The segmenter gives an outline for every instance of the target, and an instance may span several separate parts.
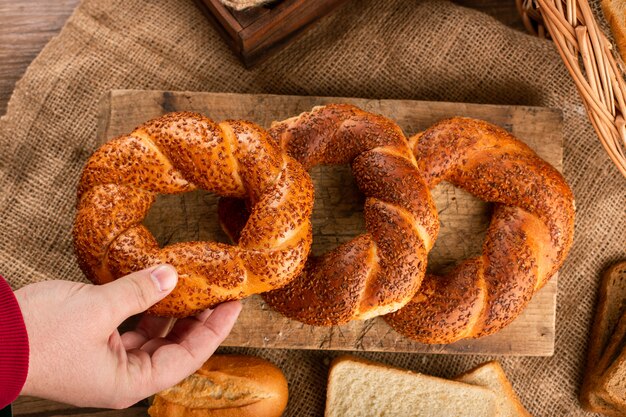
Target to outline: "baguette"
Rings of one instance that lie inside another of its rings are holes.
[[[333,361],[329,375],[325,417],[350,417],[409,416],[432,417],[496,417],[498,412],[495,394],[489,389],[465,383],[438,378],[380,364],[349,356],[342,356]]]
[[[493,391],[496,395],[497,403],[499,412],[498,417],[533,417],[524,407],[520,401],[499,362],[495,361],[490,361],[456,377],[456,380],[462,382],[484,387]]]
[[[626,261],[611,266],[604,274],[600,286],[598,299],[594,321],[592,326],[588,349],[586,370],[580,392],[579,399],[582,406],[585,410],[600,413],[611,416],[624,416],[622,412],[599,396],[596,387],[598,380],[612,361],[609,357],[613,355],[613,350],[617,345],[612,346],[608,356],[603,360],[603,355],[607,349],[612,335],[623,312],[626,299]]]
[[[279,417],[283,412],[287,404],[288,398],[287,382],[281,370],[269,362],[255,356],[231,355],[214,355],[195,373],[173,387],[157,394],[153,403],[148,412],[151,417]]]

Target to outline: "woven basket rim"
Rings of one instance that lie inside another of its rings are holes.
[[[542,37],[551,37],[580,94],[591,122],[603,147],[622,175],[626,178],[626,124],[624,115],[626,111],[626,84],[624,80],[624,65],[618,50],[611,43],[606,35],[602,32],[587,0],[515,0],[524,25],[529,32]]]

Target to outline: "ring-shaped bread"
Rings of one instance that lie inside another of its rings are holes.
[[[482,337],[498,331],[519,316],[533,296],[557,271],[565,259],[573,241],[575,208],[573,195],[562,175],[526,145],[501,128],[483,121],[459,117],[442,121],[410,139],[420,170],[431,190],[441,181],[447,181],[467,191],[482,200],[496,203],[480,257],[465,260],[446,276],[427,275],[421,287],[411,302],[401,309],[384,317],[386,321],[398,332],[419,342],[437,344],[450,343],[461,339]]]
[[[107,283],[131,272],[162,263],[172,264],[178,270],[179,278],[176,288],[163,300],[150,309],[152,313],[163,316],[182,317],[192,315],[216,304],[281,287],[300,274],[309,253],[312,238],[310,217],[313,205],[313,187],[308,173],[294,160],[281,152],[263,129],[250,122],[233,120],[216,123],[200,114],[183,112],[168,114],[145,123],[130,134],[113,139],[98,149],[87,162],[79,182],[77,211],[73,231],[75,247],[80,266],[88,278],[96,284]],[[207,190],[223,196],[245,198],[251,203],[251,215],[236,246],[213,242],[183,242],[160,248],[154,237],[141,223],[158,194],[184,193],[197,188]]]
[[[310,257],[302,274],[283,288],[262,295],[271,307],[288,317],[313,325],[337,325],[353,320],[362,320],[394,311],[406,304],[421,285],[425,272],[427,256],[437,237],[439,226],[436,210],[429,191],[419,172],[406,138],[399,126],[388,118],[366,112],[352,105],[338,104],[319,107],[295,117],[273,124],[269,133],[285,152],[300,162],[308,170],[319,164],[351,164],[353,174],[359,188],[366,197],[364,215],[367,232],[342,245],[320,257]],[[237,242],[239,230],[245,219],[242,203],[231,199],[221,199],[220,218],[225,231]]]

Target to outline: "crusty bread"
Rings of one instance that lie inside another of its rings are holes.
[[[439,228],[437,210],[401,128],[393,121],[383,116],[366,112],[349,104],[330,104],[282,121],[273,123],[269,133],[286,153],[302,164],[307,170],[322,164],[350,164],[357,185],[366,198],[363,214],[366,227],[365,233],[319,257],[309,257],[303,273],[296,279],[286,285],[262,295],[269,306],[288,317],[311,325],[322,326],[340,325],[353,320],[364,320],[397,310],[411,300],[421,284],[425,273],[428,253],[436,240]],[[238,232],[230,227],[243,222],[229,220],[230,215],[241,216],[241,211],[223,210],[220,215],[227,234],[236,239]]]
[[[500,364],[496,361],[490,361],[454,378],[458,381],[484,387],[491,390],[495,393],[498,407],[498,417],[533,417],[524,407],[520,401]]]
[[[619,410],[619,415],[626,415],[626,311],[621,316],[618,323],[597,367],[597,380],[591,391],[615,409]],[[612,276],[618,278],[626,278],[626,263],[621,263],[613,266],[607,272]]]
[[[592,394],[598,397],[608,405],[610,410],[617,409],[619,415],[625,414],[626,410],[612,399],[604,387],[602,382],[607,371],[619,357],[621,353],[626,347],[626,312],[620,318],[611,338],[602,356],[595,369],[597,374],[596,381],[591,387]],[[610,415],[616,415],[612,411]]]
[[[167,114],[147,122],[130,133],[111,140],[98,149],[87,161],[78,186],[78,202],[73,232],[74,243],[79,265],[89,280],[96,284],[104,284],[135,271],[164,263],[173,264],[181,278],[171,293],[149,309],[150,313],[161,316],[184,317],[194,315],[225,301],[240,299],[284,286],[301,273],[310,250],[312,238],[311,214],[313,207],[313,185],[309,176],[297,162],[283,153],[272,141],[265,130],[250,122],[233,120],[217,123],[197,113],[179,112]],[[208,241],[180,242],[162,247],[142,222],[158,195],[188,192],[196,189],[203,189],[223,196],[247,198],[251,205],[252,214],[242,232],[236,247]]]
[[[600,378],[597,384],[596,389],[604,400],[610,403],[613,407],[622,411],[622,416],[626,414],[626,350],[621,350],[619,355]]]
[[[288,390],[287,381],[280,369],[271,363],[258,357],[239,355],[214,355],[195,373],[178,384],[157,394],[153,403],[148,412],[151,417],[280,417],[288,402]]]
[[[616,407],[603,400],[596,389],[598,380],[619,352],[619,332],[616,332],[617,324],[623,312],[626,299],[626,262],[621,262],[612,266],[604,273],[600,287],[594,321],[592,326],[588,349],[586,370],[579,396],[581,404],[586,410],[605,414],[611,416],[617,416],[624,415]],[[615,340],[611,343],[611,338],[615,333]]]
[[[464,260],[444,276],[427,275],[413,299],[404,307],[384,318],[393,329],[405,336],[422,343],[447,344],[466,338],[476,338],[493,334],[509,324],[523,311],[533,296],[557,271],[564,261],[573,241],[575,210],[573,193],[562,175],[524,143],[502,128],[484,121],[460,117],[454,117],[437,123],[409,140],[424,178],[431,190],[444,180],[485,201],[495,203],[489,227],[487,231],[480,256]]]
[[[602,9],[606,18],[609,23],[613,35],[619,51],[623,59],[626,59],[626,2],[623,0],[601,0]]]
[[[470,417],[497,416],[496,396],[491,390],[473,385],[434,377],[408,371],[348,356],[344,356],[333,360],[329,376],[325,417],[336,417],[412,416],[435,417]]]

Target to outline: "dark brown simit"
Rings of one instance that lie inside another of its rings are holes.
[[[427,256],[437,237],[439,225],[436,210],[427,185],[422,178],[403,132],[394,122],[382,116],[369,113],[353,106],[338,104],[315,108],[311,111],[273,125],[269,132],[282,149],[303,164],[307,170],[318,164],[351,164],[357,184],[366,197],[364,212],[367,232],[320,257],[310,257],[301,276],[284,287],[262,295],[268,304],[288,317],[313,325],[335,325],[358,319],[365,319],[394,311],[406,304],[421,285],[425,272]],[[222,199],[222,224],[232,238],[237,239],[237,229],[245,222],[240,203],[232,199]]]
[[[73,231],[75,248],[81,268],[89,279],[98,285],[109,282],[131,272],[165,262],[173,265],[178,270],[179,280],[174,291],[150,310],[153,314],[176,317],[189,316],[224,301],[237,299],[283,286],[300,274],[310,250],[312,235],[310,217],[313,205],[313,187],[309,176],[296,161],[282,153],[263,129],[250,122],[229,120],[218,124],[197,113],[171,113],[145,123],[130,134],[111,140],[95,152],[84,168],[78,190],[78,208]],[[243,198],[250,202],[251,214],[246,224],[242,224],[241,236],[237,245],[233,246],[212,242],[184,242],[160,248],[152,235],[141,223],[158,193],[183,193],[197,188],[205,189],[223,196]]]
[[[432,188],[442,181],[447,181],[466,190],[482,200],[496,203],[491,221],[480,257],[462,262],[456,269],[446,276],[427,275],[421,288],[411,302],[398,311],[384,318],[397,332],[423,343],[449,343],[465,338],[474,338],[492,334],[510,323],[522,312],[532,297],[557,271],[564,261],[573,241],[575,208],[573,194],[561,174],[538,156],[526,145],[501,128],[482,121],[464,118],[453,118],[438,123],[410,140],[419,166],[428,186]]]

